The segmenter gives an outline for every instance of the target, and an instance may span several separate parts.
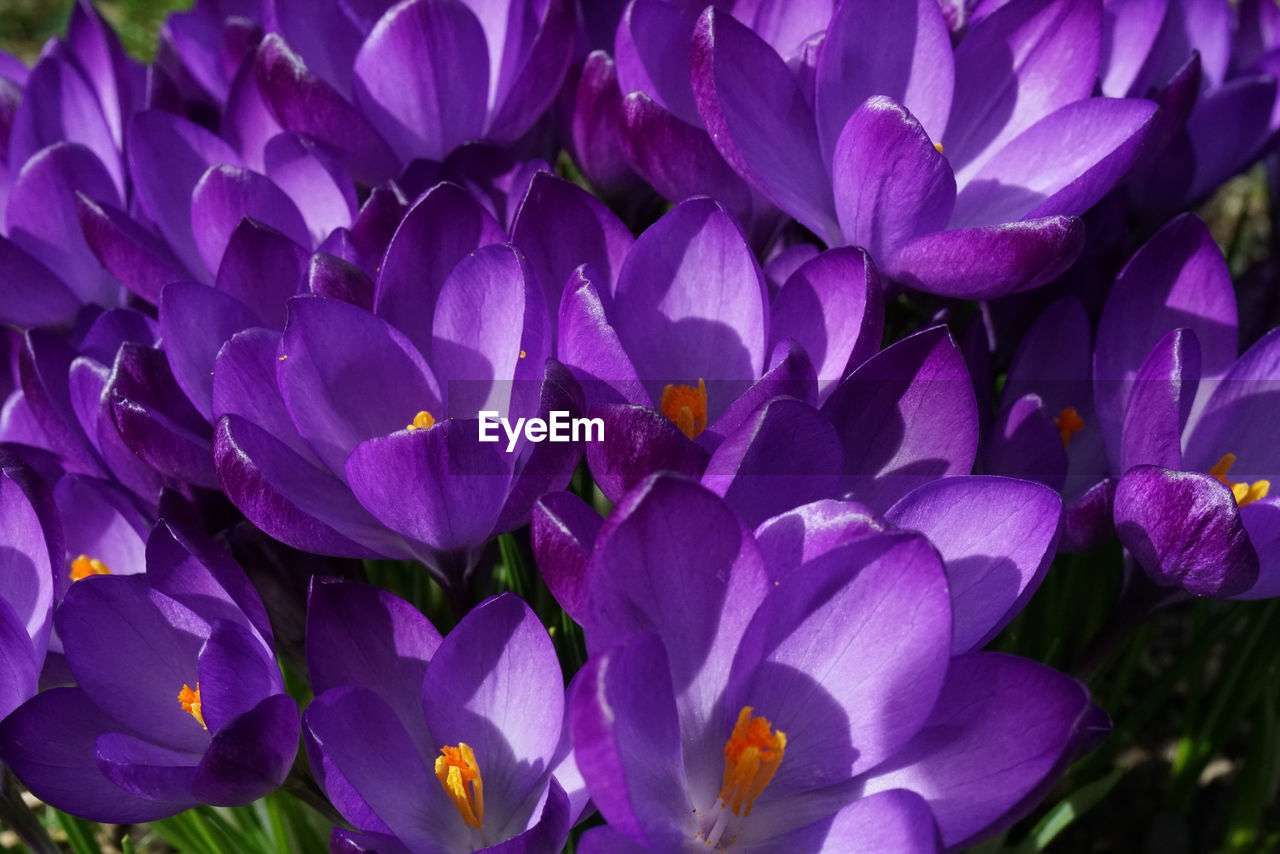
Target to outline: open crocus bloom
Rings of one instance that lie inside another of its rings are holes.
[[[580,848],[588,852],[675,851],[930,851],[961,846],[1005,826],[1066,766],[1081,735],[1097,721],[1095,710],[1079,683],[1031,661],[983,652],[952,655],[952,606],[943,562],[920,534],[872,529],[808,560],[788,561],[767,540],[754,537],[716,496],[679,477],[658,474],[616,506],[586,564],[584,624],[591,658],[571,688],[570,717],[576,760],[594,802],[611,826],[588,832]],[[832,527],[815,526],[812,535],[819,543]]]
[[[465,617],[443,640],[429,622],[409,604],[386,592],[357,584],[321,580],[313,581],[308,618],[308,659],[318,697],[306,712],[307,744],[312,765],[333,803],[358,831],[334,829],[333,851],[431,854],[495,851],[535,854],[559,850],[585,801],[563,736],[564,698],[561,670],[549,636],[529,607],[511,593],[487,600]]]
[[[974,25],[954,51],[937,0],[846,0],[837,7],[818,49],[816,64],[793,70],[758,34],[718,9],[704,11],[693,34],[693,83],[697,108],[723,158],[752,185],[832,246],[852,244],[867,249],[883,273],[923,291],[966,298],[989,298],[1042,284],[1067,267],[1083,246],[1083,228],[1077,218],[1124,176],[1135,157],[1156,108],[1150,101],[1092,98],[1101,47],[1102,7],[1086,0],[1015,0]]]
[[[26,702],[0,726],[0,756],[42,800],[89,820],[117,823],[144,821],[171,815],[199,804],[241,805],[263,796],[283,783],[296,755],[299,728],[296,704],[285,693],[264,608],[239,566],[213,545],[161,523],[148,540],[146,575],[91,575],[74,583],[55,614],[56,626],[75,685],[49,689]]]

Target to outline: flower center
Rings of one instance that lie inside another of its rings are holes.
[[[763,717],[752,717],[753,706],[744,706],[740,712],[733,730],[725,745],[725,764],[724,781],[716,804],[708,814],[699,835],[708,846],[719,846],[730,821],[730,815],[744,817],[749,816],[754,801],[769,784],[783,759],[786,745],[786,736],[784,732],[774,730],[769,720]],[[731,839],[726,842],[726,846],[733,844]]]
[[[405,429],[412,431],[418,429],[427,429],[431,427],[435,424],[435,419],[429,412],[424,410],[417,413],[414,417],[412,423],[408,424]]]
[[[1269,491],[1270,483],[1266,480],[1260,480],[1250,484],[1246,482],[1234,482],[1228,479],[1227,475],[1237,458],[1234,454],[1227,453],[1207,472],[1217,479],[1231,490],[1238,506],[1243,506],[1266,497]]]
[[[1068,406],[1061,410],[1053,420],[1058,429],[1064,448],[1069,450],[1069,443],[1072,436],[1085,428],[1085,423],[1074,407]]]
[[[183,710],[191,715],[204,729],[208,729],[203,718],[199,682],[194,689],[184,683],[178,697]]]
[[[707,394],[704,380],[700,379],[696,388],[685,385],[668,384],[663,389],[659,403],[659,408],[664,415],[673,421],[688,438],[694,439],[707,428]]]
[[[86,555],[81,554],[71,562],[71,570],[70,577],[74,582],[93,575],[110,575],[111,571],[107,565],[98,559],[90,558]]]
[[[483,821],[484,809],[482,778],[472,747],[461,741],[456,747],[446,746],[441,748],[441,755],[435,759],[435,773],[446,794],[454,803],[464,821],[473,828],[480,829]]]

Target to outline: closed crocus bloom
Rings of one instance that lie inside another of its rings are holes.
[[[307,745],[313,768],[334,805],[356,830],[334,829],[331,850],[338,852],[404,852],[432,854],[492,851],[538,853],[560,851],[585,800],[568,755],[561,670],[549,636],[529,607],[511,593],[481,603],[443,639],[416,609],[389,593],[365,586],[317,579],[313,582],[308,615],[308,661],[318,696],[306,712]]]
[[[54,565],[59,561],[62,539],[57,517],[49,490],[33,470],[0,445],[0,553],[5,557],[0,572],[0,720],[36,693],[40,674],[49,645],[55,592]]]
[[[753,536],[718,498],[684,479],[661,474],[647,481],[614,509],[587,564],[585,624],[590,660],[571,688],[570,718],[576,761],[594,802],[610,825],[586,834],[579,849],[594,852],[663,851],[933,851],[974,842],[1010,823],[1062,771],[1097,715],[1082,685],[1039,664],[1009,656],[977,652],[952,655],[952,607],[944,564],[922,535],[873,529],[800,564],[775,565],[777,552]]]
[[[283,783],[296,755],[299,726],[296,703],[285,694],[263,606],[237,564],[214,545],[161,522],[148,538],[146,574],[90,574],[72,584],[54,618],[75,685],[47,690],[25,703],[0,726],[0,756],[42,800],[89,820],[122,823],[162,818],[199,804],[240,805],[261,797]]]
[[[1043,284],[1072,262],[1083,246],[1083,228],[1077,217],[1113,187],[1134,160],[1156,108],[1150,101],[1093,98],[1101,40],[1101,8],[1097,0],[1015,0],[972,26],[955,51],[936,0],[899,0],[889,3],[844,0],[831,18],[810,75],[797,73],[758,35],[718,9],[705,11],[694,30],[693,79],[697,109],[726,161],[747,181],[829,244],[864,246],[885,275],[926,292],[966,298],[989,298]],[[1013,61],[992,63],[991,56],[1014,57]]]

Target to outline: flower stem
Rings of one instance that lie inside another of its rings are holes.
[[[0,823],[7,825],[12,829],[33,854],[60,854],[60,850],[50,837],[44,827],[23,800],[16,778],[7,768],[0,766]]]

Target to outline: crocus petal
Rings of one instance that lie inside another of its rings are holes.
[[[1126,410],[1121,441],[1120,471],[1125,472],[1137,465],[1153,465],[1176,470],[1182,467],[1181,434],[1196,394],[1200,371],[1200,348],[1194,332],[1188,329],[1174,329],[1158,342],[1135,375]]]
[[[306,223],[293,201],[268,179],[258,173],[228,165],[210,167],[192,191],[190,215],[195,241],[206,267],[211,270],[218,270],[233,233],[244,217],[251,217],[281,232],[300,245],[311,246],[311,241]]]
[[[0,321],[24,328],[69,323],[81,305],[80,299],[57,275],[34,256],[5,237],[0,238]]]
[[[819,401],[823,401],[847,371],[855,368],[878,351],[883,335],[884,318],[882,293],[878,276],[866,253],[857,248],[839,248],[822,253],[800,265],[786,280],[775,296],[770,307],[770,338],[771,348],[788,337],[800,345],[813,363],[818,383]]]
[[[211,732],[216,732],[236,717],[251,710],[270,695],[283,693],[283,683],[274,658],[258,638],[243,626],[224,620],[215,620],[209,637],[200,653],[198,668],[204,722]]]
[[[212,414],[215,419],[230,414],[241,416],[285,445],[305,461],[319,468],[324,467],[295,428],[277,384],[277,367],[281,333],[261,328],[250,328],[235,334],[222,345],[214,364],[212,396]]]
[[[1084,246],[1084,227],[1078,219],[1059,216],[1048,217],[999,225],[957,229],[925,235],[904,246],[883,262],[883,269],[891,277],[925,292],[965,299],[989,299],[1041,285],[1063,272],[1076,258]]]
[[[350,16],[355,9],[337,2],[319,3],[302,0],[278,0],[274,5],[276,22],[283,39],[301,54],[307,56],[313,71],[349,98],[351,93],[352,65],[368,27],[357,26]],[[369,10],[378,13],[391,5],[380,2],[371,4]]]
[[[77,212],[81,229],[87,244],[101,264],[133,293],[158,306],[162,289],[167,283],[190,278],[167,244],[121,211],[104,202],[93,200],[81,193],[77,197]]]
[[[571,273],[583,263],[589,264],[599,275],[608,292],[612,294],[612,286],[634,241],[630,231],[603,203],[579,187],[548,173],[539,172],[534,177],[512,225],[511,242],[525,253],[527,262],[533,274],[541,284],[550,315],[554,318],[558,315],[561,294]]]
[[[224,141],[207,130],[179,116],[158,110],[149,110],[134,115],[130,120],[126,142],[130,173],[138,202],[143,210],[158,227],[161,233],[187,269],[203,281],[211,281],[216,265],[209,267],[204,263],[192,233],[190,213],[191,192],[210,166],[216,164],[240,165],[240,158]]]
[[[865,782],[867,794],[903,787],[922,795],[929,803],[948,850],[1011,823],[1019,816],[1008,812],[1062,770],[1071,755],[1077,730],[1092,709],[1087,690],[1079,683],[1043,665],[1016,657],[991,653],[971,653],[953,660],[936,707],[922,731],[887,763],[874,770]]]
[[[624,93],[642,92],[656,104],[686,124],[699,125],[700,121],[690,82],[689,45],[693,36],[694,20],[674,5],[660,0],[636,0],[627,5],[618,24],[615,45],[620,90]]]
[[[751,250],[733,219],[711,199],[693,199],[678,205],[640,236],[619,273],[611,311],[619,338],[654,400],[659,400],[663,386],[670,383],[694,384],[704,378],[708,386],[708,421],[712,422],[743,389],[732,381],[753,381],[760,376],[765,360],[767,296],[763,276]]]
[[[495,143],[510,145],[526,134],[552,104],[574,56],[578,34],[576,4],[565,0],[551,0],[537,6],[513,6],[505,2],[495,3],[490,11],[473,1],[472,8],[481,19],[489,45],[491,97],[485,135]],[[503,27],[495,27],[493,10],[507,18]]]
[[[1063,516],[1063,535],[1059,549],[1063,552],[1073,552],[1096,548],[1111,540],[1114,534],[1114,499],[1117,480],[1108,476],[1087,489],[1080,498],[1065,508]]]
[[[769,840],[766,844],[748,850],[761,853],[776,849],[813,851],[819,854],[880,854],[885,851],[900,854],[933,854],[942,850],[933,814],[927,802],[919,795],[906,789],[892,789],[859,798],[841,809],[832,817],[795,832]]]
[[[769,517],[809,502],[834,495],[838,490],[844,459],[839,439],[828,419],[808,404],[793,398],[778,397],[758,409],[717,448],[709,461],[701,482],[714,492],[722,496],[748,526],[754,527]]]
[[[918,120],[896,101],[876,95],[855,109],[833,146],[832,181],[840,227],[845,241],[866,248],[875,258],[885,258],[917,237],[946,228],[956,196],[955,179],[947,160],[934,147]],[[845,3],[844,9],[857,4]]]
[[[335,228],[349,226],[357,212],[356,189],[351,179],[328,151],[307,137],[297,134],[281,134],[268,141],[264,154],[265,174],[294,201],[305,219],[311,238],[311,245],[319,245]]]
[[[870,96],[886,96],[909,109],[933,139],[941,139],[951,106],[955,70],[950,37],[938,3],[931,0],[895,0],[891,2],[846,2],[839,3],[827,27],[816,70],[815,105],[823,150],[829,160],[837,147],[836,141],[849,116]]]
[[[952,227],[990,225],[1055,215],[1077,216],[1085,212],[1120,180],[1134,162],[1157,107],[1149,101],[1102,98],[1090,98],[1065,105],[1034,124],[993,155],[968,181],[956,199]]]
[[[604,440],[586,442],[585,457],[592,475],[603,494],[612,501],[619,500],[646,477],[658,471],[667,470],[696,478],[702,474],[709,458],[709,452],[685,436],[670,418],[646,406],[617,404],[600,406],[589,411],[589,417],[602,419],[604,426]]]
[[[624,147],[624,114],[614,59],[604,50],[596,50],[588,55],[575,79],[566,79],[565,88],[566,110],[568,114],[567,144],[574,158],[590,183],[606,196],[617,196],[636,191],[639,183],[636,174],[627,162]]]
[[[548,782],[546,793],[536,819],[528,830],[486,850],[499,854],[539,854],[539,852],[560,850],[565,846],[573,819],[571,801],[558,780],[553,776]]]
[[[817,404],[816,379],[811,361],[803,349],[792,340],[781,341],[772,357],[772,365],[760,378],[744,391],[720,414],[699,439],[703,447],[714,448],[726,437],[739,430],[756,411],[769,400],[780,396],[792,397],[809,404]]]
[[[658,474],[644,482],[614,509],[600,537],[588,569],[589,618],[585,626],[589,649],[600,650],[637,631],[657,631],[667,649],[681,717],[681,733],[694,738],[708,726],[719,724],[719,697],[742,633],[765,593],[765,570],[748,531],[718,496],[678,476]],[[673,609],[691,615],[691,619],[670,620]]]
[[[384,525],[405,536],[442,551],[479,547],[491,534],[510,487],[512,458],[499,443],[479,443],[476,420],[448,419],[429,429],[403,430],[363,442],[354,449],[346,463],[345,475],[358,502]]]
[[[207,286],[191,282],[175,282],[165,288],[160,300],[160,326],[165,339],[165,352],[175,379],[195,407],[207,418],[212,418],[213,367],[219,351],[225,342],[238,332],[260,322],[257,314],[238,300]]]
[[[779,206],[832,245],[839,244],[830,183],[819,146],[813,112],[795,76],[766,42],[727,14],[709,10],[701,16],[695,29],[692,57],[692,78],[698,109],[714,143],[733,168]]]
[[[355,687],[342,687],[325,692],[311,703],[304,716],[307,734],[401,842],[412,848],[433,851],[452,836],[461,839],[465,828],[454,805],[444,796],[439,783],[427,770],[411,738],[390,708],[371,690]]]
[[[1280,499],[1272,498],[1251,502],[1240,509],[1241,519],[1254,549],[1258,553],[1260,569],[1257,583],[1248,590],[1234,597],[1240,599],[1252,599],[1273,598],[1280,595]]]
[[[230,233],[217,273],[215,284],[216,289],[233,297],[255,311],[260,320],[258,325],[282,330],[286,317],[286,300],[299,292],[307,262],[308,251],[294,240],[272,227],[249,217],[242,217]]]
[[[1180,586],[1195,595],[1227,597],[1243,593],[1257,583],[1260,560],[1249,539],[1232,492],[1211,475],[1167,470],[1154,466],[1136,466],[1122,477],[1115,491],[1115,524],[1121,541],[1157,585]]]
[[[1001,477],[977,476],[944,479],[919,487],[895,504],[886,514],[886,519],[898,527],[922,532],[944,558],[954,608],[953,651],[958,654],[984,646],[1018,613],[1037,589],[1054,556],[1060,530],[1061,500],[1053,490],[1038,484]]]
[[[554,492],[543,496],[537,501],[533,513],[531,533],[536,562],[543,579],[561,607],[574,619],[580,623],[586,619],[586,574],[588,561],[603,522],[601,516],[582,499],[570,492]]]
[[[442,284],[431,329],[431,364],[441,377],[448,378],[445,403],[449,417],[471,417],[484,410],[494,410],[512,418],[530,415],[537,411],[537,398],[546,360],[552,354],[550,324],[543,293],[520,252],[508,244],[480,248],[464,258]]]
[[[355,58],[354,99],[404,162],[419,157],[440,160],[461,143],[480,137],[484,130],[491,61],[485,42],[485,32],[476,16],[459,0],[418,0],[397,6],[378,21]]]
[[[405,428],[420,410],[444,416],[435,379],[419,353],[403,335],[380,318],[339,301],[306,296],[289,300],[289,319],[283,336],[277,370],[280,389],[299,432],[329,469],[341,477],[347,457],[359,442]]]
[[[296,757],[300,730],[298,710],[295,701],[286,694],[277,693],[263,699],[257,706],[233,719],[215,734],[200,763],[194,784],[196,795],[202,802],[218,806],[237,806],[247,804],[264,796],[283,784]]]
[[[755,532],[755,538],[772,580],[781,580],[801,566],[854,539],[870,534],[884,532],[888,527],[864,506],[850,501],[820,500],[766,520]]]
[[[112,306],[119,302],[119,287],[104,270],[83,237],[77,212],[77,193],[81,192],[112,204],[118,204],[118,196],[110,177],[96,156],[84,146],[71,143],[59,143],[42,150],[24,164],[10,190],[7,218],[10,240],[44,262],[83,301]]]
[[[1170,329],[1184,327],[1193,330],[1200,345],[1202,378],[1220,378],[1235,359],[1238,345],[1236,299],[1227,265],[1206,226],[1192,214],[1183,214],[1167,224],[1135,254],[1115,280],[1099,321],[1094,358],[1095,399],[1098,419],[1106,443],[1107,457],[1117,466],[1120,461],[1120,435],[1132,379],[1154,346]]]
[[[536,787],[545,786],[547,764],[560,741],[564,710],[563,679],[554,646],[539,619],[522,599],[508,592],[488,600],[473,610],[449,633],[428,664],[422,699],[427,724],[436,743],[449,746],[463,741],[472,747],[485,778],[486,820],[501,835],[526,829],[530,815],[521,811]]]
[[[330,838],[330,854],[414,854],[394,837],[386,834],[372,833],[361,833],[334,826]]]
[[[1257,480],[1280,475],[1280,454],[1274,441],[1269,441],[1268,431],[1262,427],[1275,409],[1278,391],[1276,381],[1280,376],[1280,333],[1272,331],[1249,348],[1220,381],[1209,383],[1212,393],[1186,444],[1185,465],[1190,470],[1207,471],[1226,453],[1236,454],[1238,461],[1230,472],[1233,480]]]
[[[975,24],[955,52],[955,91],[951,115],[942,143],[962,185],[977,172],[992,155],[1027,128],[1060,107],[1090,95],[1096,80],[1102,33],[1102,10],[1098,3],[1087,0],[1038,0],[1009,4]]]
[[[503,232],[495,219],[470,193],[455,184],[441,183],[427,192],[403,215],[380,263],[377,275],[374,308],[377,314],[395,325],[411,339],[422,353],[430,353],[431,335],[430,325],[441,286],[458,263],[478,247],[503,241]]]
[[[356,179],[373,184],[389,179],[398,171],[395,154],[362,112],[351,104],[321,77],[309,70],[303,61],[277,33],[269,33],[263,38],[255,62],[255,72],[263,93],[284,126],[291,131],[308,135],[338,152]],[[313,7],[308,6],[308,15],[319,18]]]
[[[899,341],[859,367],[834,390],[822,408],[838,431],[844,448],[846,485],[852,497],[882,511],[919,484],[951,474],[966,474],[971,470],[977,449],[977,410],[971,382],[962,356],[945,327],[936,327]]]
[[[147,800],[133,795],[110,782],[97,768],[94,746],[99,735],[120,729],[120,724],[102,712],[81,688],[57,687],[39,694],[0,723],[0,756],[42,800],[91,821],[113,822],[144,822],[166,817],[197,805],[195,800]]]
[[[207,742],[207,733],[180,705],[176,696],[184,684],[196,684],[198,654],[210,628],[200,617],[171,598],[150,589],[142,576],[97,576],[72,585],[58,611],[56,624],[78,684],[93,698],[93,702],[111,716],[143,728],[152,740],[177,749],[201,751]]]
[[[613,832],[634,843],[630,846],[613,846],[596,849],[601,851],[660,850],[677,849],[683,842],[682,824],[690,808],[685,795],[681,734],[670,672],[662,641],[650,632],[630,636],[590,658],[570,687],[570,726],[578,764],[596,805]]]
[[[1065,483],[1068,465],[1068,456],[1052,413],[1038,395],[1028,393],[1001,411],[987,437],[986,456],[986,470],[991,474],[1029,479],[1044,484],[1054,490],[1061,490]]]
[[[39,664],[31,639],[23,622],[5,599],[0,598],[0,664],[0,721],[27,700],[36,695],[39,688]]]
[[[374,283],[355,262],[326,251],[323,246],[309,261],[307,272],[307,291],[316,295],[339,299],[369,311],[373,310],[374,292]],[[355,257],[357,253],[352,250],[350,256]],[[351,249],[349,242],[344,248]]]
[[[649,403],[649,396],[607,315],[604,300],[609,290],[602,291],[596,284],[602,281],[594,269],[585,265],[575,270],[565,284],[563,297],[559,302],[557,357],[572,370],[583,388],[587,405],[623,403],[642,405]]]
[[[1269,74],[1229,81],[1216,92],[1204,93],[1188,120],[1186,128],[1194,158],[1194,173],[1187,195],[1187,199],[1199,199],[1252,162],[1273,132],[1271,122],[1277,91],[1277,81]],[[1232,139],[1228,142],[1219,131],[1224,125],[1233,127]]]
[[[1122,0],[1107,5],[1104,11],[1110,38],[1103,41],[1100,63],[1100,85],[1103,93],[1111,97],[1144,94],[1134,90],[1134,84],[1152,49],[1169,6],[1169,0]]]

